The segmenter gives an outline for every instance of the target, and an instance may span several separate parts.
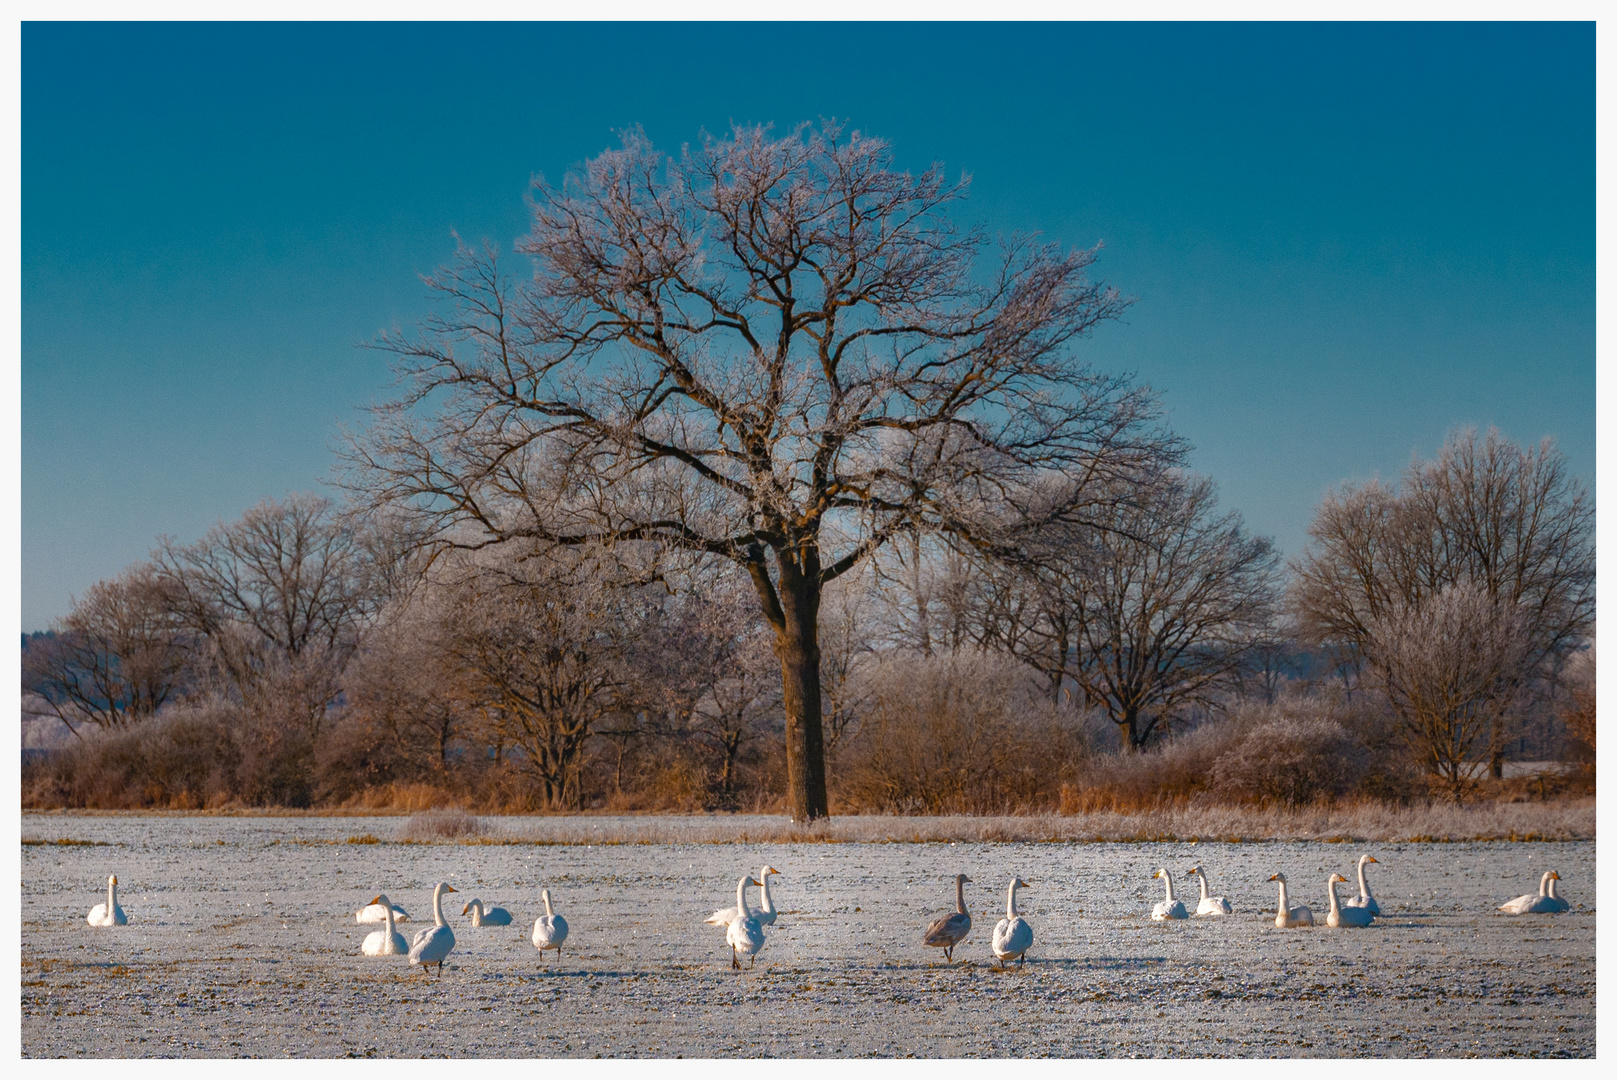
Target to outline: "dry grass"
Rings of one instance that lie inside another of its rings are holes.
[[[429,842],[436,840],[458,840],[475,838],[483,835],[485,831],[483,824],[477,817],[457,809],[433,810],[411,816],[399,828],[396,838],[402,841]]]

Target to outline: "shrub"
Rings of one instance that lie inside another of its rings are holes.
[[[898,654],[883,657],[863,674],[868,705],[856,735],[839,757],[838,802],[850,809],[913,813],[975,813],[1053,805],[1084,749],[1071,720],[1047,700],[1029,669],[1006,657],[973,653],[957,653],[926,657]]]
[[[1211,771],[1212,788],[1216,793],[1248,801],[1296,806],[1335,799],[1357,791],[1369,769],[1371,757],[1362,743],[1317,704],[1294,702],[1259,710],[1240,725],[1228,748],[1213,761]]]
[[[478,818],[462,810],[456,809],[439,809],[413,815],[405,821],[398,831],[398,838],[404,840],[427,841],[484,835],[485,828]]]

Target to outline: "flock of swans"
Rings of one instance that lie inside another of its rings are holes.
[[[433,924],[418,931],[408,943],[395,926],[411,918],[385,894],[378,895],[354,914],[358,924],[383,924],[362,941],[363,956],[405,956],[425,972],[436,964],[439,976],[457,941],[443,913],[442,896],[458,891],[452,886],[438,881],[432,891]],[[770,890],[770,877],[781,872],[766,864],[755,877],[746,874],[737,880],[735,906],[714,911],[704,923],[724,927],[732,968],[739,971],[744,956],[752,967],[765,942],[764,928],[775,925],[778,914]],[[1378,861],[1367,853],[1357,863],[1358,896],[1339,901],[1336,885],[1351,882],[1336,871],[1325,882],[1330,903],[1325,922],[1331,928],[1369,927],[1382,910],[1371,892],[1365,867]],[[1014,960],[1019,968],[1033,942],[1033,929],[1017,910],[1017,890],[1031,885],[1015,875],[1007,888],[1005,918],[998,921],[991,937],[990,950],[1001,969]],[[922,936],[923,945],[942,949],[945,960],[953,963],[953,951],[969,936],[973,923],[966,905],[964,886],[973,880],[963,873],[955,876],[955,909],[930,921]],[[1555,892],[1560,875],[1553,870],[1543,873],[1537,894],[1526,894],[1500,905],[1499,910],[1510,915],[1565,912],[1571,904]],[[548,888],[539,894],[546,913],[535,920],[531,940],[543,959],[545,951],[556,950],[558,960],[569,930],[566,920],[554,911]],[[1278,884],[1278,904],[1274,923],[1282,929],[1316,925],[1311,908],[1290,903],[1285,874],[1276,872],[1268,880]],[[117,900],[118,878],[109,875],[106,902],[93,906],[85,921],[94,928],[126,925],[129,920]],[[1152,907],[1150,918],[1159,921],[1187,919],[1191,914],[1185,903],[1176,897],[1170,872],[1162,867],[1152,877],[1164,880],[1166,898]],[[1206,873],[1199,864],[1187,872],[1198,879],[1200,890],[1195,916],[1224,916],[1234,912],[1226,897],[1211,895]],[[461,910],[474,927],[508,926],[514,919],[509,911],[471,899]],[[761,905],[756,911],[748,904],[748,887],[761,889]]]

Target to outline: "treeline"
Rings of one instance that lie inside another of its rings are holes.
[[[1190,798],[1294,804],[1345,798],[1465,797],[1502,774],[1506,758],[1593,758],[1593,506],[1548,442],[1531,450],[1464,430],[1394,486],[1373,482],[1331,492],[1316,512],[1309,549],[1288,568],[1232,514],[1220,513],[1208,481],[1172,472],[1082,527],[1051,527],[1010,557],[920,536],[890,547],[828,589],[818,617],[823,733],[835,808],[928,813],[1102,808]],[[776,641],[750,584],[726,565],[649,545],[425,544],[402,517],[346,511],[326,499],[303,495],[264,503],[188,545],[164,540],[146,560],[89,589],[50,633],[24,642],[24,713],[61,720],[77,737],[24,768],[25,805],[106,807],[331,806],[414,808],[450,802],[486,809],[778,809],[784,796],[783,691]]]

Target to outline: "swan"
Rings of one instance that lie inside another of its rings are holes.
[[[1278,928],[1286,928],[1315,925],[1311,910],[1306,905],[1289,906],[1288,900],[1286,879],[1283,873],[1275,873],[1269,880],[1279,883],[1279,900],[1275,924]]]
[[[773,903],[770,888],[769,876],[781,874],[778,870],[766,865],[758,873],[758,880],[762,882],[761,907],[753,915],[762,926],[772,926],[775,922],[778,913]],[[734,906],[716,911],[704,921],[709,924],[726,926],[738,916],[738,909]]]
[[[375,898],[370,904],[381,909],[384,914],[384,929],[373,932],[366,936],[362,944],[362,954],[369,956],[403,955],[409,953],[409,947],[403,936],[395,930],[393,908],[387,897],[383,894]]]
[[[1339,907],[1336,887],[1336,883],[1347,883],[1348,879],[1338,873],[1332,873],[1327,883],[1330,906],[1326,921],[1327,927],[1338,928],[1360,928],[1370,926],[1375,915],[1367,907]]]
[[[752,915],[745,898],[745,888],[750,884],[762,887],[761,883],[747,876],[738,879],[736,908],[740,914],[728,924],[726,939],[732,950],[732,968],[739,970],[739,955],[749,955],[749,966],[755,963],[756,955],[764,943],[764,934],[759,920]]]
[[[86,920],[89,925],[97,927],[106,927],[128,924],[127,916],[117,901],[116,889],[118,882],[115,874],[109,876],[106,903],[95,905],[89,912]]]
[[[956,909],[953,913],[938,917],[929,924],[923,936],[923,943],[929,946],[943,948],[946,960],[952,961],[952,949],[967,937],[971,929],[971,918],[966,908],[963,896],[963,885],[972,881],[964,873],[956,876]]]
[[[1006,917],[997,923],[993,932],[991,948],[1001,967],[1005,967],[1005,962],[1014,958],[1020,968],[1033,939],[1032,927],[1019,915],[1016,906],[1016,891],[1018,887],[1029,887],[1028,883],[1014,876],[1008,890]]]
[[[385,922],[386,913],[382,905],[371,903],[356,912],[356,924],[372,924]],[[409,914],[394,904],[391,908],[394,922],[410,922]]]
[[[1231,914],[1233,909],[1225,897],[1209,895],[1209,889],[1204,870],[1198,864],[1189,871],[1189,875],[1194,875],[1199,879],[1200,893],[1200,898],[1195,914],[1198,916]]]
[[[564,918],[554,914],[548,888],[541,891],[541,897],[546,913],[535,920],[532,938],[533,943],[540,951],[542,960],[544,950],[555,949],[560,960],[562,946],[569,932],[568,924]]]
[[[442,913],[441,898],[444,893],[458,891],[446,883],[440,882],[434,886],[432,906],[434,925],[422,929],[416,933],[408,953],[410,965],[422,965],[424,973],[428,964],[437,963],[440,978],[444,961],[455,946],[455,938]]]
[[[498,907],[490,907],[485,910],[480,899],[474,898],[463,908],[462,915],[471,914],[473,927],[511,925],[512,917],[508,910]]]
[[[1514,915],[1533,913],[1550,913],[1566,909],[1556,905],[1567,903],[1564,899],[1552,896],[1553,881],[1559,880],[1558,872],[1546,871],[1542,877],[1538,895],[1528,894],[1516,898],[1500,906],[1499,910]]]
[[[1552,902],[1552,906],[1546,907],[1547,911],[1553,913],[1566,911],[1570,909],[1570,902],[1559,896],[1557,892],[1557,883],[1561,880],[1558,874],[1554,874],[1548,884],[1547,898]]]
[[[1372,855],[1364,854],[1358,861],[1357,872],[1359,893],[1357,897],[1347,899],[1342,905],[1346,908],[1362,908],[1370,911],[1372,915],[1380,916],[1381,912],[1379,905],[1370,891],[1366,876],[1365,867],[1368,863],[1375,863],[1379,862]]]
[[[1166,899],[1154,906],[1151,915],[1151,919],[1161,921],[1187,918],[1188,914],[1184,904],[1175,898],[1170,874],[1166,869],[1162,868],[1154,874],[1153,878],[1160,877],[1165,880],[1166,894]]]

